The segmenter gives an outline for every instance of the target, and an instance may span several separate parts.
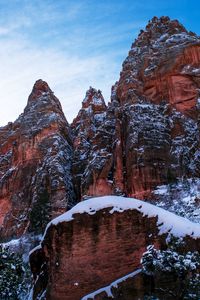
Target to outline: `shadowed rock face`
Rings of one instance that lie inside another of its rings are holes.
[[[76,156],[75,167],[78,159],[83,160],[79,183],[80,189],[78,194],[80,199],[89,196],[111,194],[123,194],[144,199],[152,198],[151,190],[157,185],[172,182],[178,177],[199,177],[199,129],[198,120],[199,112],[200,70],[200,39],[194,34],[186,30],[178,21],[163,17],[159,19],[154,17],[134,42],[127,58],[125,59],[119,81],[112,88],[111,102],[98,125],[93,132],[89,131],[90,126],[84,122],[83,107],[73,125],[84,140],[89,140],[90,145],[89,156],[86,155],[86,143],[75,144],[75,150],[78,154],[80,147],[85,156]],[[84,126],[85,130],[79,130],[80,121]]]
[[[19,236],[28,231],[41,232],[45,227],[48,221],[52,218],[64,212],[67,206],[73,205],[73,189],[71,177],[71,164],[72,148],[69,127],[62,111],[60,103],[48,86],[46,82],[38,80],[35,84],[28,100],[28,103],[24,111],[14,123],[9,123],[7,126],[0,128],[0,160],[1,164],[0,177],[0,216],[1,238]]]

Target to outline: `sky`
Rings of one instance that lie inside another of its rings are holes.
[[[177,19],[188,29],[200,35],[199,21],[200,17],[200,1],[194,0],[142,0],[117,0],[113,1],[67,0],[0,0],[0,109],[0,126],[6,125],[8,121],[13,121],[22,113],[34,83],[38,78],[46,81],[59,99],[68,121],[71,122],[78,112],[87,89],[91,86],[101,90],[106,101],[109,102],[111,86],[118,80],[121,66],[129,51],[132,43],[140,31],[152,17],[166,15],[173,19]]]

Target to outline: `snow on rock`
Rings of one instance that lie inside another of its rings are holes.
[[[58,217],[53,220],[48,224],[44,234],[44,238],[48,229],[52,225],[56,225],[62,222],[68,222],[74,219],[74,214],[81,214],[86,213],[92,215],[101,210],[106,208],[110,208],[110,214],[113,214],[115,212],[119,212],[121,213],[128,210],[136,210],[140,212],[144,215],[150,217],[157,217],[158,219],[157,223],[159,230],[159,234],[169,233],[177,237],[184,237],[188,234],[194,238],[200,238],[200,224],[194,223],[182,217],[176,215],[161,208],[146,202],[141,201],[133,198],[127,198],[119,196],[106,196],[102,197],[92,198],[79,203],[67,212]]]
[[[24,234],[24,235],[17,239],[13,239],[7,242],[1,243],[0,244],[2,247],[9,248],[10,251],[17,253],[21,255],[22,255],[23,260],[26,264],[28,262],[30,253],[31,253],[40,247],[40,243],[39,245],[37,244],[41,241],[42,235]],[[36,248],[35,245],[38,245]],[[31,248],[35,247],[34,248],[34,249]]]
[[[126,280],[135,276],[141,272],[141,269],[139,269],[135,271],[120,278],[113,282],[109,285],[105,287],[99,289],[87,295],[82,298],[81,299],[81,300],[85,300],[94,299],[94,297],[103,292],[105,292],[106,293],[108,297],[114,298],[113,294],[112,293],[112,288],[117,288],[119,284]]]
[[[199,178],[183,179],[179,178],[176,182],[166,185],[158,186],[154,191],[155,197],[153,201],[150,201],[154,204],[178,215],[188,219],[193,222],[200,223],[200,182]]]

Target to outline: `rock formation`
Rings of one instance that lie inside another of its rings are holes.
[[[171,20],[167,17],[158,18],[154,17],[140,33],[123,64],[119,80],[112,86],[111,101],[106,105],[101,91],[91,88],[87,91],[81,109],[71,125],[66,120],[59,101],[45,82],[39,79],[35,84],[24,111],[15,122],[0,128],[0,241],[22,236],[30,232],[36,235],[42,232],[49,221],[68,210],[78,202],[96,196],[113,195],[134,197],[160,205],[195,221],[199,219],[200,163],[200,133],[199,120],[200,98],[200,38],[193,33],[188,31],[176,20]],[[110,212],[112,205],[95,211],[95,203],[88,211],[76,212],[70,220],[50,224],[40,247],[31,253],[31,266],[35,278],[34,299],[47,290],[47,299],[60,300],[75,300],[139,268],[141,255],[148,244],[153,243],[162,248],[167,246],[165,238],[174,227],[168,227],[167,222],[159,222],[158,214],[148,216],[148,211],[142,211],[143,203],[132,209],[120,209],[120,204]],[[199,238],[191,232],[183,235],[190,250],[199,249]],[[138,285],[135,290],[142,291],[142,281],[138,279]],[[169,230],[159,234],[163,223]],[[120,198],[121,202],[126,203],[126,198]],[[69,215],[76,210],[71,209]],[[99,198],[102,203],[106,200]]]
[[[19,236],[28,231],[39,233],[44,229],[49,220],[66,211],[67,206],[72,206],[74,199],[71,171],[72,144],[69,126],[62,111],[59,101],[45,82],[39,79],[35,84],[31,93],[28,99],[28,103],[24,111],[14,123],[9,123],[7,126],[0,128],[0,161],[1,165],[0,178],[0,213],[1,239],[14,236]]]
[[[91,88],[87,92],[80,111],[70,127],[67,123],[58,100],[45,82],[40,80],[36,82],[23,114],[14,122],[0,129],[0,159],[1,163],[0,184],[0,223],[2,230],[1,237],[21,236],[25,231],[41,232],[49,220],[71,207],[74,203],[92,196],[100,196],[109,194],[130,196],[148,200],[155,199],[154,189],[159,185],[173,183],[179,178],[192,178],[199,177],[200,171],[199,132],[199,112],[200,70],[199,66],[200,58],[200,39],[193,33],[187,31],[178,21],[163,17],[159,19],[154,17],[134,42],[128,55],[123,64],[119,80],[112,88],[111,101],[106,106],[101,91]],[[35,220],[38,211],[43,224]]]
[[[158,248],[166,248],[166,239],[170,234],[178,237],[182,237],[186,242],[185,247],[185,251],[194,251],[200,248],[200,225],[191,222],[166,211],[153,205],[133,199],[114,196],[90,199],[78,204],[70,211],[59,217],[49,224],[40,247],[33,251],[30,258],[31,265],[35,280],[33,299],[38,299],[39,295],[43,295],[46,299],[53,300],[79,300],[96,290],[108,285],[113,281],[137,270],[139,274],[141,256],[145,250],[147,245],[154,244]],[[138,299],[133,294],[131,299]],[[102,296],[94,299],[104,299]],[[86,299],[94,298],[88,296]]]
[[[78,184],[80,188],[78,194],[79,199],[83,199],[88,196],[111,194],[123,194],[144,199],[149,199],[153,197],[152,190],[158,185],[175,181],[178,178],[185,177],[190,178],[199,176],[200,167],[199,138],[199,127],[198,120],[199,112],[200,70],[200,39],[193,33],[189,32],[176,20],[171,20],[166,16],[159,19],[155,17],[150,21],[145,30],[141,32],[133,44],[127,58],[125,59],[119,81],[112,87],[111,101],[106,109],[103,104],[103,112],[97,126],[92,118],[97,118],[98,107],[85,113],[85,104],[72,125],[79,137],[79,145],[76,138],[74,145],[76,155],[74,164],[76,170],[77,161],[84,161],[78,175],[81,179]],[[91,120],[84,122],[86,113]],[[95,98],[99,98],[97,92],[92,94]],[[84,129],[79,128],[82,121]],[[80,135],[83,139],[81,144]]]
[[[200,38],[188,31],[176,20],[171,20],[167,17],[158,18],[154,17],[136,39],[123,65],[119,80],[112,88],[111,101],[107,106],[100,91],[90,88],[87,92],[80,111],[71,126],[73,147],[72,172],[75,192],[77,201],[84,200],[92,196],[115,195],[122,195],[150,200],[156,204],[159,199],[159,192],[154,189],[164,184],[173,185],[172,191],[167,193],[167,202],[170,210],[170,202],[179,192],[179,188],[173,184],[179,180],[185,180],[191,186],[195,184],[199,194],[199,183],[197,179],[200,174],[199,130],[200,52]],[[176,224],[170,225],[172,215],[168,215],[165,221],[160,221],[158,214],[148,215],[149,211],[142,211],[143,203],[134,209],[124,210],[117,206],[104,207],[96,212],[94,202],[89,209],[80,213],[74,210],[68,212],[72,217],[68,220],[53,221],[48,227],[41,245],[31,255],[30,259],[35,281],[33,299],[45,292],[47,299],[66,299],[70,300],[80,299],[86,295],[105,286],[120,277],[138,270],[142,254],[149,244],[155,244],[158,248],[167,247],[166,238],[179,224],[178,219]],[[198,237],[192,231],[183,235],[186,242],[186,250],[198,250],[200,246]],[[137,297],[144,297],[144,284],[141,279],[134,279]],[[96,293],[95,299],[106,299],[110,297]],[[196,214],[198,214],[199,204],[198,197],[192,203],[198,207]],[[126,203],[125,198],[120,198],[121,203]],[[100,203],[104,202],[105,198],[99,198]],[[195,221],[195,213],[190,215]],[[159,233],[163,225],[165,230]],[[183,211],[174,210],[178,214]],[[131,299],[138,299],[131,295]]]

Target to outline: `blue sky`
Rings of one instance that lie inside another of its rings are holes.
[[[174,19],[178,19],[187,29],[195,32],[200,35],[199,21],[200,17],[200,6],[199,1],[177,0],[160,1],[156,0],[140,1],[136,0],[112,1],[97,1],[39,0],[0,0],[0,88],[1,92],[0,103],[0,125],[4,125],[9,121],[14,121],[24,108],[29,94],[35,81],[40,78],[48,82],[51,88],[60,100],[67,118],[71,122],[78,112],[87,89],[92,86],[102,90],[106,101],[109,101],[111,85],[119,78],[121,65],[127,54],[133,41],[139,32],[153,16],[167,15]]]

